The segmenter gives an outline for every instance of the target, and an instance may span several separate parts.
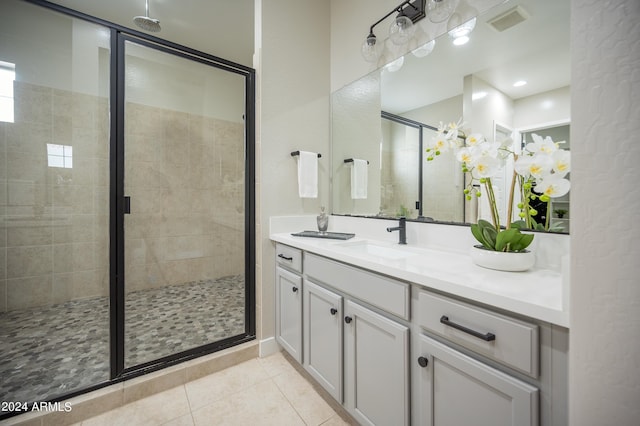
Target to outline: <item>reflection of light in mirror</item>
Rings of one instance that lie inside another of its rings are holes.
[[[485,91],[480,91],[472,94],[472,100],[479,100],[484,98],[489,94]]]
[[[426,43],[419,47],[413,50],[412,53],[415,57],[421,58],[425,57],[430,54],[433,50],[436,42],[435,40],[432,40],[427,43]]]
[[[395,72],[399,70],[402,66],[404,62],[404,56],[402,56],[397,59],[387,64],[384,68],[385,70],[391,72]]]
[[[523,80],[518,80],[520,81],[516,81],[513,85],[513,87],[519,87],[523,86],[527,84],[527,81]]]
[[[472,32],[476,25],[476,18],[474,17],[468,21],[454,28],[448,32],[449,36],[455,39],[460,37],[467,36]]]
[[[453,44],[457,46],[463,45],[467,43],[470,40],[468,36],[463,36],[461,37],[456,38],[453,40]]]
[[[541,104],[542,109],[549,109],[553,108],[554,104],[554,102],[550,100],[545,100],[547,101],[543,101]]]

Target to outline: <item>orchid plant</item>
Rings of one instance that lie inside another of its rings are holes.
[[[471,232],[484,248],[497,251],[514,252],[524,251],[533,241],[533,234],[522,234],[520,229],[554,230],[550,225],[550,200],[565,195],[570,190],[570,183],[566,176],[570,169],[570,152],[559,148],[559,142],[533,134],[533,142],[526,145],[521,152],[515,152],[512,138],[506,138],[499,142],[486,140],[480,133],[471,133],[467,136],[463,128],[464,124],[460,121],[445,125],[441,122],[436,135],[427,146],[427,161],[431,161],[444,152],[452,150],[462,167],[462,171],[469,174],[470,178],[464,192],[466,199],[471,200],[473,196],[480,197],[486,192],[492,221],[480,219],[477,224],[471,224]],[[509,158],[513,159],[513,171],[508,197],[507,212],[503,228],[492,182],[502,170]],[[547,210],[544,223],[535,219],[539,213],[531,205],[531,201],[537,199],[547,204]],[[519,219],[512,222],[514,204],[519,210]]]

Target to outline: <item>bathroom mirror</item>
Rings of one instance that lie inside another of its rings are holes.
[[[467,223],[475,221],[478,206],[463,200],[464,177],[455,158],[440,158],[427,164],[420,139],[426,143],[440,122],[456,121],[462,117],[470,129],[492,139],[511,135],[518,144],[531,141],[530,134],[551,135],[555,141],[566,140],[562,148],[569,149],[570,101],[569,0],[510,0],[479,16],[466,44],[455,46],[449,33],[437,38],[431,52],[422,58],[409,53],[393,64],[396,70],[390,64],[332,93],[332,213],[363,216],[390,217],[406,215],[409,219],[450,223]],[[367,199],[354,199],[351,195],[351,164],[343,161],[350,158],[361,158],[369,161]],[[570,211],[568,194],[551,209]],[[565,213],[561,219],[563,232],[568,232],[570,213]],[[514,83],[526,80],[524,85]]]

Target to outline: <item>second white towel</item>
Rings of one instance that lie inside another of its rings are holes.
[[[298,176],[299,196],[302,198],[317,198],[318,194],[318,154],[312,152],[300,151],[298,161]]]
[[[366,160],[358,159],[354,159],[351,170],[351,195],[352,199],[367,199],[368,174],[368,164]]]

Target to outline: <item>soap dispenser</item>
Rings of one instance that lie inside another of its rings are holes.
[[[329,220],[328,216],[325,211],[325,207],[323,206],[322,205],[320,215],[317,216],[317,224],[319,232],[322,234],[326,233],[328,226],[328,220]]]

